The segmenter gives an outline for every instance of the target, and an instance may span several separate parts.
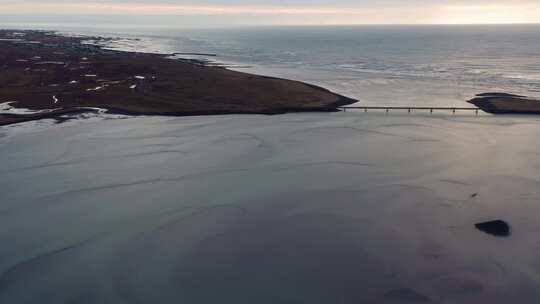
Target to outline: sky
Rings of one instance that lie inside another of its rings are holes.
[[[5,22],[74,22],[79,21],[111,23],[144,23],[160,25],[199,26],[277,25],[324,25],[377,24],[463,24],[540,23],[540,0],[361,0],[199,0],[92,0],[88,1],[76,0],[0,0],[0,18]]]

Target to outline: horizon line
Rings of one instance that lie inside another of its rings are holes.
[[[478,26],[497,25],[504,26],[527,25],[540,25],[540,22],[503,22],[499,23],[496,22],[492,23],[344,23],[326,24],[322,23],[318,24],[300,24],[288,23],[280,24],[238,24],[227,26],[227,28],[250,27],[332,27],[355,26]],[[68,25],[75,26],[96,27],[119,26],[129,26],[133,25],[137,27],[146,28],[154,28],[165,27],[169,28],[188,27],[185,25],[164,24],[154,25],[147,25],[124,23],[109,23],[102,25],[90,25],[82,23],[79,24],[75,22],[59,22],[37,21],[28,22],[20,21],[16,21],[4,22],[0,21],[0,26],[14,24],[24,25],[22,24],[35,25],[41,24],[48,25]],[[202,27],[206,28],[211,27],[218,27],[222,29],[223,25],[215,25],[205,26],[188,26],[191,27]],[[94,15],[81,15],[84,16],[96,16]],[[4,16],[1,12],[0,16]]]

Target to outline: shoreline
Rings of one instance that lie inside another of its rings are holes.
[[[106,49],[104,42],[115,39],[111,38],[76,36],[64,36],[52,31],[30,30],[0,30],[0,63],[5,67],[0,73],[0,102],[11,102],[11,107],[35,110],[48,110],[47,112],[28,114],[12,114],[0,113],[0,126],[47,118],[62,120],[70,119],[61,116],[85,113],[88,107],[102,108],[110,114],[179,116],[241,114],[261,114],[268,115],[298,112],[324,112],[339,111],[338,107],[358,102],[357,100],[340,95],[318,86],[302,82],[273,77],[255,75],[231,70],[223,67],[209,66],[202,61],[194,59],[169,58],[172,54],[156,54]]]

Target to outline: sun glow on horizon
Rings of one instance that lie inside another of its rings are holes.
[[[540,4],[534,3],[529,3],[510,5],[493,4],[481,5],[436,5],[421,7],[391,7],[331,6],[298,5],[294,6],[274,5],[192,5],[164,4],[126,3],[105,3],[101,2],[77,3],[33,3],[23,1],[5,3],[0,6],[0,15],[30,15],[64,14],[79,15],[87,14],[104,15],[181,15],[229,16],[260,16],[263,23],[265,16],[307,16],[298,19],[297,24],[485,24],[540,23]]]
[[[447,6],[438,17],[441,23],[450,24],[504,24],[527,23],[536,23],[540,22],[540,4],[529,4],[525,5],[473,5],[451,6]]]

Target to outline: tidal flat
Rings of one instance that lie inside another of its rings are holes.
[[[220,303],[327,303],[530,303],[540,298],[540,259],[538,255],[540,162],[539,145],[540,117],[528,116],[385,114],[348,111],[344,113],[300,113],[275,116],[239,115],[187,117],[135,117],[61,124],[39,129],[31,123],[0,127],[0,189],[0,303]],[[476,229],[475,224],[500,219],[512,226],[512,234],[502,239]]]

